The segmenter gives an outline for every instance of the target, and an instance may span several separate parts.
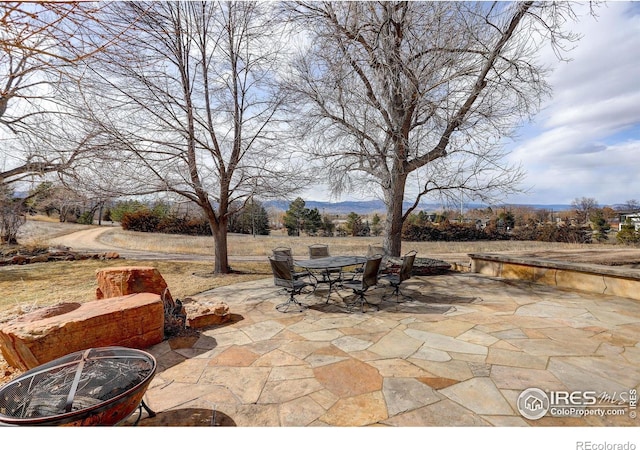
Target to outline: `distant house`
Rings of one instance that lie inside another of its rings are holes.
[[[640,231],[640,211],[621,211],[619,214],[620,220],[618,230],[620,231],[623,225],[627,223],[627,220],[633,225],[636,231]]]

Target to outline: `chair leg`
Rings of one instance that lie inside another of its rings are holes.
[[[413,297],[410,296],[403,293],[400,289],[400,284],[398,284],[392,283],[391,285],[394,289],[392,293],[390,294],[386,294],[382,296],[382,300],[385,301],[390,297],[395,297],[395,303],[402,303],[406,301],[414,301]]]
[[[356,292],[356,297],[354,301],[349,303],[345,302],[346,305],[349,312],[353,312],[356,307],[359,307],[364,314],[365,311],[365,304],[367,307],[374,308],[377,312],[380,309],[378,305],[370,303],[366,299],[364,292]]]
[[[291,291],[290,297],[287,302],[282,303],[276,306],[276,309],[280,312],[287,313],[291,309],[295,309],[299,312],[301,312],[308,308],[308,306],[298,301],[295,296],[298,292]]]

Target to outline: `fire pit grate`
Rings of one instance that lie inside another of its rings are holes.
[[[17,425],[113,425],[130,415],[138,406],[145,407],[149,414],[153,414],[142,401],[142,397],[155,373],[156,363],[152,355],[139,350],[122,347],[102,347],[73,353],[30,370],[0,389],[0,423]]]

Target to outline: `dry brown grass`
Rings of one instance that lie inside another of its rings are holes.
[[[369,245],[382,243],[382,237],[331,237],[327,238],[303,236],[291,237],[281,232],[275,232],[268,236],[257,236],[230,234],[228,238],[229,256],[269,256],[273,248],[280,246],[290,247],[294,256],[303,257],[308,254],[308,246],[315,243],[329,244],[331,254],[358,255],[365,254]],[[99,242],[121,248],[158,252],[214,255],[214,242],[212,237],[197,237],[125,231],[114,227],[101,235]],[[480,252],[516,251],[530,251],[554,249],[596,249],[598,244],[569,244],[528,241],[475,241],[473,242],[403,242],[402,253],[415,249],[424,257],[432,255],[456,255]]]
[[[165,279],[174,298],[184,298],[220,286],[263,278],[269,274],[267,265],[263,263],[239,262],[234,264],[235,273],[222,276],[213,276],[210,262],[190,262],[114,260],[86,260],[84,261],[65,261],[0,267],[0,290],[3,294],[0,298],[0,322],[40,307],[66,302],[85,302],[95,299],[96,281],[96,271],[104,268],[124,265],[149,266],[157,268]]]

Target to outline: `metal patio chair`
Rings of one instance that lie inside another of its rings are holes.
[[[310,259],[317,259],[321,258],[330,257],[328,245],[324,244],[313,244],[308,246]],[[321,273],[322,280],[318,280],[321,282],[330,282],[329,278],[331,278],[331,283],[342,276],[342,268],[329,268]]]
[[[371,288],[377,285],[379,277],[379,270],[382,259],[382,255],[375,255],[367,260],[364,266],[363,272],[355,277],[354,279],[342,282],[343,287],[352,290],[355,296],[355,298],[353,302],[346,303],[349,310],[352,310],[356,307],[361,308],[362,312],[365,312],[365,305],[379,310],[379,306],[371,303],[367,301],[365,293]]]
[[[308,247],[309,251],[309,255],[310,259],[316,259],[330,256],[329,252],[328,245],[324,244],[313,244]]]
[[[287,260],[283,258],[273,257],[269,257],[271,267],[274,278],[274,282],[275,286],[282,287],[289,294],[289,298],[287,301],[276,306],[276,309],[281,312],[289,312],[289,309],[294,308],[301,312],[305,310],[308,306],[299,302],[295,297],[303,292],[304,289],[308,287],[313,287],[313,285],[304,281],[294,279],[293,274],[289,267]]]
[[[399,289],[403,282],[411,278],[413,267],[417,252],[413,250],[403,256],[401,266],[398,272],[388,274],[381,276],[381,280],[387,281],[393,289],[392,294],[386,294],[382,297],[383,301],[390,297],[395,297],[396,303],[402,303],[401,297],[406,300],[414,300],[411,296],[405,294]]]
[[[298,279],[311,276],[308,271],[301,271],[296,269],[293,258],[291,248],[282,246],[272,249],[272,255],[278,259],[286,259],[290,269],[293,275],[294,279]]]

